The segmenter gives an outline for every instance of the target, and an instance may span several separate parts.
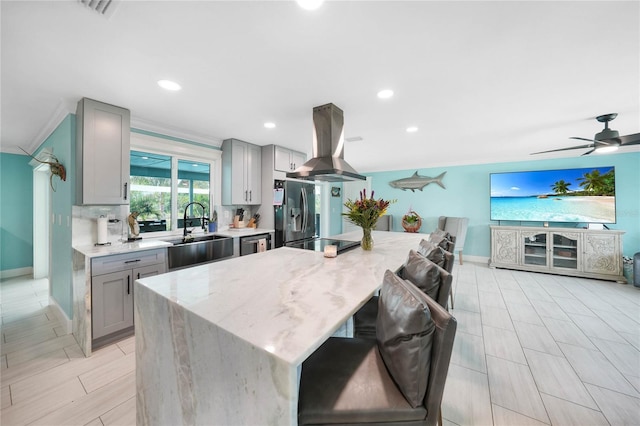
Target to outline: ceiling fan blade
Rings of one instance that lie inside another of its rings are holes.
[[[571,137],[568,139],[573,139],[586,141],[593,142],[596,144],[611,145],[618,145],[621,143],[620,142],[619,138],[614,139],[600,140],[591,139],[578,137]]]
[[[594,148],[582,154],[581,155],[581,156],[585,156],[590,154],[593,153],[596,149]]]
[[[551,150],[546,151],[536,152],[529,154],[532,155],[546,153],[562,151],[577,149],[592,148],[594,148],[594,144],[591,144],[587,145],[577,146],[564,148]]]
[[[621,145],[625,146],[626,145],[635,145],[640,144],[640,133],[636,133],[636,134],[621,136],[619,138],[621,142]]]
[[[573,139],[586,141],[593,142],[599,142],[593,139],[584,138],[580,137],[571,137],[568,139]]]

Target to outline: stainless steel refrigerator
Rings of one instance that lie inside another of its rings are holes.
[[[312,182],[306,182],[287,180],[276,180],[274,186],[275,247],[281,247],[293,242],[307,240],[312,240],[316,238],[315,217],[315,184]]]

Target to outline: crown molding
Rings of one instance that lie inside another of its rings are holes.
[[[131,128],[154,133],[179,139],[198,143],[213,147],[221,147],[222,143],[222,139],[217,138],[193,132],[189,132],[179,128],[162,124],[134,116],[131,116]]]
[[[27,146],[27,150],[32,153],[46,140],[67,116],[71,113],[75,113],[75,109],[76,103],[68,99],[61,98],[53,113],[48,121],[43,126],[40,130]]]

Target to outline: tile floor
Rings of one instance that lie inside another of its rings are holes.
[[[640,425],[640,288],[610,282],[504,270],[492,270],[485,265],[468,262],[454,267],[455,309],[451,310],[458,320],[458,329],[442,407],[444,424],[451,425]],[[5,425],[135,425],[135,341],[130,338],[96,351],[91,358],[85,358],[71,335],[65,335],[49,309],[47,281],[20,277],[0,282],[0,303],[2,319],[1,362],[1,401],[0,424]]]

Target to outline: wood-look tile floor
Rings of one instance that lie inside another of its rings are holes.
[[[492,270],[485,265],[469,262],[454,267],[454,314],[459,324],[442,406],[444,423],[449,425],[640,425],[640,288],[611,282],[504,270]],[[135,342],[133,337],[95,351],[92,357],[85,358],[71,335],[65,335],[48,307],[48,281],[21,277],[0,281],[1,335],[1,398],[0,425],[135,425]]]

